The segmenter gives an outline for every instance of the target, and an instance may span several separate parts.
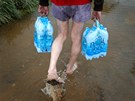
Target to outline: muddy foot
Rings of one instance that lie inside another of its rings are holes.
[[[74,67],[70,67],[70,69],[67,64],[67,68],[68,67],[66,71],[67,74],[73,74],[73,73],[78,67],[76,62],[73,66]]]
[[[54,85],[65,83],[63,79],[61,78],[56,74],[48,74],[47,77],[47,83]]]

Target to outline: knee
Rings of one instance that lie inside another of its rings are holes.
[[[73,34],[71,34],[71,39],[73,43],[80,43],[81,41],[81,35]]]
[[[58,36],[61,40],[65,41],[67,38],[67,33],[62,33],[62,32],[58,34]]]

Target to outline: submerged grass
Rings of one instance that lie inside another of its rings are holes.
[[[26,14],[31,12],[34,11],[36,6],[37,6],[38,2],[38,0],[0,0],[0,25],[7,23],[10,21],[14,20],[15,19],[19,19]]]

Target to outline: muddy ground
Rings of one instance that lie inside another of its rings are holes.
[[[87,61],[81,54],[78,59],[79,67],[76,72],[72,76],[68,76],[68,78],[65,85],[66,89],[66,94],[61,101],[135,101],[135,40],[135,15],[134,11],[135,7],[135,0],[106,0],[104,7],[103,16],[103,24],[108,28],[109,34],[109,42],[108,53],[106,57],[95,59],[91,61]],[[22,19],[3,26],[0,29],[0,101],[51,101],[52,99],[42,93],[40,89],[44,87],[45,85],[43,81],[46,77],[49,64],[50,54],[38,54],[33,44],[33,40],[34,24],[37,16],[37,12],[30,15],[26,16]],[[71,46],[70,33],[68,38],[64,45],[63,51],[58,61],[57,67],[59,71],[60,70],[65,68],[64,63],[67,63],[69,59]],[[54,36],[56,36],[57,31],[56,22],[50,13],[50,19],[52,22],[55,31]],[[85,23],[85,27],[91,27],[93,21],[89,21]]]

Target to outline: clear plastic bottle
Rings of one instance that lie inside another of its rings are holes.
[[[83,37],[82,40],[82,54],[85,55],[87,48],[87,43],[85,37]]]
[[[51,52],[51,50],[53,39],[53,27],[49,19],[47,18],[49,17],[38,17],[35,23],[35,27],[34,38],[34,44],[37,50],[37,52],[41,53],[44,52]]]
[[[47,27],[47,31],[46,35],[47,33],[46,38],[46,48],[49,53],[51,50],[51,48],[53,40],[53,28],[50,21],[48,21]]]
[[[101,24],[97,21],[93,24],[92,28],[88,28],[88,27],[86,28],[83,34],[82,41],[82,54],[87,58],[85,59],[90,60],[94,58],[99,58],[101,55],[101,57],[106,56],[108,47],[108,33],[107,28],[106,28]]]

